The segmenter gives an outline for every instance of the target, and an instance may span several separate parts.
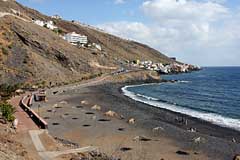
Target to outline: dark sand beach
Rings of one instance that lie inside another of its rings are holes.
[[[77,143],[82,147],[91,145],[99,147],[100,151],[122,159],[144,159],[151,160],[159,159],[170,160],[174,159],[179,160],[193,159],[216,160],[229,160],[233,159],[234,155],[240,153],[240,136],[239,132],[231,129],[220,127],[204,121],[184,115],[166,110],[157,108],[141,103],[135,101],[123,95],[120,88],[129,84],[113,83],[106,83],[97,85],[62,87],[49,90],[48,102],[42,103],[40,113],[49,123],[49,132],[52,136],[68,140]],[[105,116],[104,113],[110,110],[115,112],[119,115],[114,117]],[[95,105],[102,106],[100,111],[91,109]],[[132,124],[126,122],[131,118],[134,118],[136,123]],[[187,124],[175,120],[182,119],[187,120]],[[196,128],[196,132],[187,131],[191,128]],[[237,141],[232,143],[233,138]],[[54,91],[58,91],[58,93],[53,94]]]

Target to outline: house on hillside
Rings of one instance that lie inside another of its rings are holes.
[[[62,19],[62,17],[58,15],[54,15],[52,16],[51,17],[51,18],[58,19]]]
[[[59,28],[58,27],[54,25],[53,21],[44,22],[44,21],[39,20],[35,20],[34,23],[42,27],[45,27],[52,30]]]
[[[43,27],[45,23],[43,21],[39,20],[35,20],[34,23],[42,27]]]
[[[45,23],[45,26],[49,29],[53,30],[59,28],[55,26],[53,22],[54,21],[49,21]]]
[[[79,45],[84,46],[88,43],[88,39],[87,36],[78,34],[74,32],[66,34],[63,36],[63,40],[64,39],[70,43],[74,45]]]

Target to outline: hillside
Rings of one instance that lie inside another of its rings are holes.
[[[23,6],[13,0],[0,0],[0,73],[1,78],[0,83],[24,83],[49,85],[50,82],[54,85],[69,83],[91,78],[102,74],[107,73],[124,66],[126,61],[132,61],[137,59],[144,60],[151,60],[155,62],[169,63],[173,61],[159,52],[145,45],[132,41],[125,40],[115,36],[84,26],[68,21],[56,19],[46,16],[32,9]],[[56,33],[46,28],[37,25],[32,22],[32,20],[38,20],[47,21],[52,20],[62,33],[74,32],[85,35],[88,37],[90,43],[96,43],[101,45],[102,50],[98,51],[87,48],[79,48],[70,44],[64,40]]]

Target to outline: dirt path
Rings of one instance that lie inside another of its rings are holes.
[[[17,18],[23,21],[28,22],[32,22],[24,18],[18,16],[11,13],[5,12],[0,12],[0,18],[7,16],[12,16]]]

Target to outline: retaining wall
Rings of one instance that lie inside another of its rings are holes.
[[[33,110],[28,106],[31,106],[32,105],[32,101],[34,96],[32,93],[31,96],[24,96],[21,101],[20,104],[20,105],[23,109],[31,118],[35,123],[36,124],[37,124],[39,128],[43,129],[47,129],[48,127],[48,125],[46,121],[42,118]]]

